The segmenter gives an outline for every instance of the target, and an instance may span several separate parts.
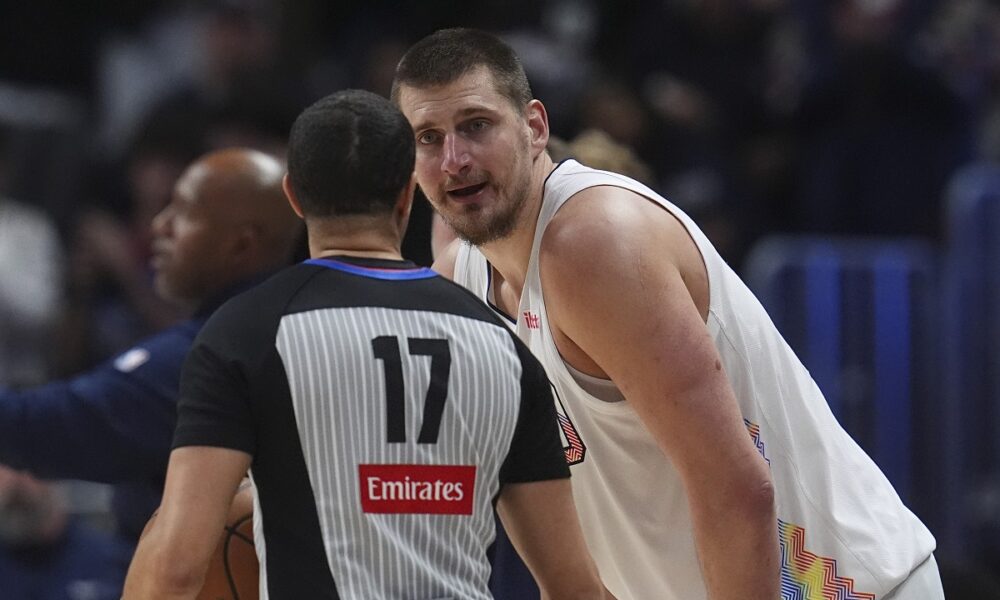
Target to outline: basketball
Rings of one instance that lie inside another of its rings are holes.
[[[211,561],[202,590],[196,600],[259,600],[259,568],[254,546],[253,531],[253,509],[252,490],[250,486],[240,488],[235,496],[227,518],[227,522]]]
[[[233,500],[217,546],[212,556],[203,586],[195,600],[259,600],[259,567],[253,540],[253,506],[252,489],[248,484],[240,488]],[[143,531],[143,537],[156,517],[155,511]]]

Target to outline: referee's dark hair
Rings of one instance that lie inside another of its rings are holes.
[[[327,217],[389,213],[395,205],[401,191],[409,182],[414,169],[415,142],[411,126],[399,110],[388,100],[376,94],[361,90],[344,90],[330,95],[316,102],[304,110],[293,123],[289,137],[288,166],[289,181],[305,217]]]

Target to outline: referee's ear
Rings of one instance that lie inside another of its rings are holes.
[[[300,205],[295,195],[288,173],[283,176],[282,183],[282,188],[289,203],[293,210],[300,218],[304,218],[304,215]]]
[[[394,210],[397,220],[401,225],[401,230],[404,232],[408,223],[414,199],[416,184],[415,171],[411,176],[408,182],[402,189],[399,194]]]

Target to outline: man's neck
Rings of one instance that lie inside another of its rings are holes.
[[[327,258],[339,256],[388,260],[403,260],[402,254],[398,251],[388,250],[383,251],[373,250],[359,250],[344,248],[332,248],[324,248],[321,253],[315,254],[311,254],[311,258]]]
[[[482,245],[479,249],[494,268],[498,277],[496,283],[506,285],[519,298],[522,291],[531,255],[537,223],[542,205],[545,181],[555,166],[547,154],[543,152],[534,162],[531,182],[529,186],[529,194],[512,232],[508,236]]]
[[[310,254],[312,258],[328,257],[337,255],[379,259],[398,260],[402,259],[400,248],[400,232],[368,216],[353,216],[327,220],[318,219],[307,221]]]

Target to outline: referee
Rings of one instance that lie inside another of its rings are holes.
[[[125,599],[195,598],[239,482],[249,468],[256,489],[254,530],[263,599],[487,599],[490,570],[486,550],[495,538],[494,506],[543,593],[552,598],[607,598],[585,545],[573,502],[549,383],[540,365],[501,320],[465,290],[401,258],[400,247],[413,199],[415,139],[407,121],[388,100],[367,92],[350,90],[333,94],[306,109],[292,126],[285,191],[295,211],[306,220],[312,259],[290,268],[224,305],[205,325],[185,363],[174,443],[161,509],[133,559],[125,589]]]

